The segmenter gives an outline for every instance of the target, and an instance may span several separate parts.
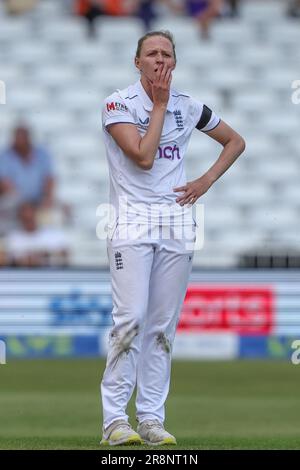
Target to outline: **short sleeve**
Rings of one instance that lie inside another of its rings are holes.
[[[221,120],[219,116],[218,116],[207,106],[199,101],[193,100],[194,110],[194,118],[195,116],[194,126],[199,130],[205,132],[210,131],[217,127]]]
[[[108,125],[118,123],[130,123],[135,124],[135,120],[124,99],[117,95],[113,95],[107,98],[104,102],[103,110],[102,115],[102,121],[104,130]]]

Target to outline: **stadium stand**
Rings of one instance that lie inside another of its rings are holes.
[[[278,248],[278,240],[286,246],[299,235],[300,192],[297,180],[299,169],[299,144],[297,140],[300,108],[292,103],[292,81],[299,78],[295,58],[299,56],[300,27],[298,18],[287,18],[284,2],[273,0],[262,1],[246,0],[240,2],[239,18],[224,18],[214,22],[210,41],[201,42],[195,24],[188,18],[168,15],[154,20],[153,29],[170,29],[174,34],[177,46],[178,64],[174,79],[174,85],[202,100],[242,134],[248,144],[245,154],[203,199],[205,206],[205,243],[203,249],[195,253],[194,266],[236,266],[244,253],[268,246]],[[121,88],[138,79],[133,62],[137,39],[143,32],[141,21],[136,18],[111,18],[99,17],[96,21],[96,36],[89,40],[83,19],[71,15],[64,3],[57,0],[43,0],[38,3],[34,10],[16,18],[7,15],[1,3],[0,8],[0,79],[5,81],[7,88],[7,104],[0,107],[1,136],[0,147],[4,147],[16,122],[26,116],[39,142],[46,143],[55,157],[58,182],[57,196],[72,206],[72,225],[67,227],[71,235],[70,265],[107,266],[105,242],[96,239],[96,209],[99,204],[108,201],[108,174],[101,136],[101,106],[103,98],[117,88]],[[199,175],[216,159],[219,146],[206,137],[194,132],[186,159],[187,174],[191,179]]]

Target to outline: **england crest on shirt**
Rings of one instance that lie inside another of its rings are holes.
[[[176,123],[178,129],[183,129],[184,125],[183,124],[183,120],[181,112],[181,110],[175,110],[173,113]]]

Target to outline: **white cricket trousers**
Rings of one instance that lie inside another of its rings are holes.
[[[128,421],[126,409],[135,387],[137,387],[136,406],[136,415],[139,422],[150,419],[157,419],[163,424],[165,417],[164,405],[169,391],[171,364],[171,352],[179,316],[184,299],[192,266],[193,250],[190,243],[186,245],[186,239],[147,239],[128,242],[114,238],[107,241],[107,248],[111,275],[113,307],[113,327],[110,333],[107,362],[101,385],[103,412],[103,428],[106,429],[113,421],[121,419]],[[194,225],[190,231],[195,232]]]

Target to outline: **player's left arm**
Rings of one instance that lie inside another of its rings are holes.
[[[181,205],[195,203],[197,199],[207,192],[214,182],[220,178],[243,152],[245,149],[246,144],[243,138],[227,124],[223,121],[221,121],[214,129],[204,132],[209,136],[223,146],[221,153],[215,163],[210,167],[206,173],[195,180],[187,183],[185,186],[174,188],[174,192],[184,192],[175,201]]]

